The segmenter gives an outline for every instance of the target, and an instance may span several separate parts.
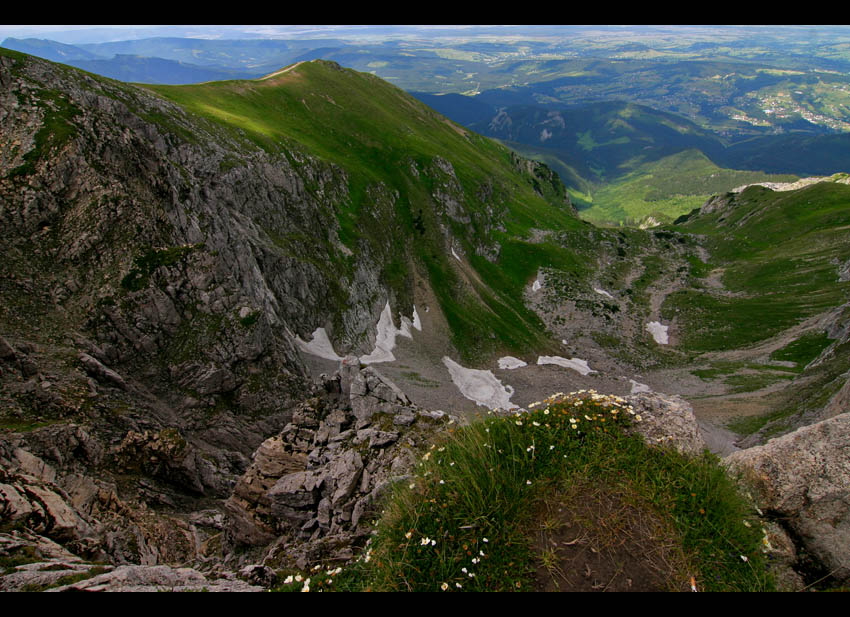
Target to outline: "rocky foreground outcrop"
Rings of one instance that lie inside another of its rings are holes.
[[[160,590],[257,591],[275,584],[279,571],[345,564],[357,556],[373,532],[382,496],[396,483],[407,480],[436,436],[462,421],[443,412],[420,409],[374,367],[362,367],[355,357],[347,357],[333,376],[322,376],[317,395],[297,405],[284,429],[263,442],[225,500],[205,500],[206,508],[182,515],[171,501],[179,496],[162,488],[169,485],[213,495],[219,490],[190,445],[176,432],[128,432],[116,445],[103,445],[81,426],[50,426],[25,437],[8,435],[0,439],[0,562],[6,568],[0,579],[1,591],[34,590],[140,591]],[[725,458],[731,471],[742,476],[763,516],[767,549],[783,589],[800,589],[815,576],[847,584],[850,537],[850,414],[843,414]],[[690,405],[680,397],[642,392],[627,398],[640,420],[633,427],[652,446],[674,448],[688,455],[700,455],[706,447]],[[129,491],[121,473],[137,479],[136,491]]]
[[[635,424],[632,430],[643,438],[649,445],[664,445],[672,447],[681,453],[689,455],[700,455],[707,447],[690,404],[679,396],[650,392],[633,394],[625,398],[642,420]]]
[[[8,567],[0,582],[0,590],[188,590],[255,591],[263,587],[235,580],[236,573],[254,583],[273,584],[276,570],[350,561],[368,541],[381,497],[397,482],[409,477],[423,450],[454,418],[443,412],[420,409],[394,384],[373,367],[361,367],[357,358],[347,357],[333,376],[323,376],[318,395],[297,405],[284,429],[261,444],[244,474],[231,486],[210,462],[175,429],[141,432],[130,430],[114,445],[104,444],[79,425],[64,425],[0,437],[0,563]],[[174,564],[195,564],[195,569],[174,569]]]
[[[803,551],[796,565],[844,584],[850,583],[850,413],[844,413],[771,440],[762,445],[736,452],[724,459],[731,469],[737,471],[752,488],[755,500],[767,519],[774,521],[787,531]]]
[[[445,412],[424,410],[413,405],[399,388],[372,367],[361,368],[356,358],[346,357],[338,374],[323,380],[328,398],[314,398],[298,406],[290,423],[277,435],[265,441],[255,453],[253,463],[239,481],[227,503],[226,540],[236,546],[267,547],[264,558],[267,563],[281,564],[286,563],[302,568],[318,563],[344,562],[350,560],[372,533],[376,505],[393,484],[409,477],[422,451],[438,432],[454,420]]]

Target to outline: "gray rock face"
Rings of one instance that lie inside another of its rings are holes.
[[[4,441],[0,441],[0,522],[17,526],[22,525],[31,530],[59,542],[79,540],[93,535],[94,531],[91,522],[80,516],[76,510],[67,503],[69,497],[53,482],[57,479],[55,470],[39,458],[20,448],[15,448]]]
[[[399,413],[402,407],[410,407],[410,400],[396,385],[386,378],[376,369],[370,365],[352,375],[348,389],[351,408],[357,420],[356,428],[361,428],[371,423],[371,415],[375,413]],[[351,370],[344,365],[342,372]]]
[[[363,543],[371,531],[369,515],[373,503],[392,483],[409,475],[417,459],[417,445],[424,445],[432,432],[450,420],[448,414],[420,412],[394,384],[369,367],[354,372],[352,365],[343,361],[341,365],[342,384],[348,383],[350,410],[341,399],[339,407],[326,407],[321,399],[312,399],[295,411],[292,422],[278,435],[265,441],[254,455],[254,462],[240,479],[227,503],[228,520],[226,529],[232,545],[268,546],[275,537],[281,537],[266,558],[302,567],[316,559],[343,560],[351,557],[355,546]],[[398,417],[404,418],[402,423],[393,422]]]
[[[118,373],[106,367],[95,358],[85,353],[80,353],[79,359],[88,374],[98,380],[109,383],[122,389],[126,389],[126,382]]]
[[[633,430],[640,435],[651,445],[671,445],[680,452],[693,455],[701,454],[707,446],[700,433],[699,427],[691,406],[683,399],[676,395],[653,393],[640,393],[625,397],[641,420],[635,424]]]
[[[178,592],[193,591],[226,592],[255,592],[264,591],[264,588],[236,579],[223,579],[211,580],[193,568],[178,568],[167,566],[142,566],[126,565],[114,568],[110,571],[76,583],[58,587],[48,590],[52,592],[79,591],[98,592],[147,592],[170,591]]]
[[[219,469],[193,446],[186,441],[177,429],[165,429],[157,433],[130,431],[111,454],[120,470],[142,470],[151,476],[159,478],[192,493],[201,495],[208,494],[223,497],[229,493],[230,487],[226,473]]]
[[[760,507],[768,515],[780,518],[792,532],[804,549],[814,557],[833,578],[845,584],[850,581],[850,414],[845,413],[771,440],[765,444],[736,452],[724,459],[731,469],[741,473],[745,481],[753,487],[754,496]]]

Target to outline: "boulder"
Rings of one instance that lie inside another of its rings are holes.
[[[16,359],[16,353],[13,347],[0,335],[0,360],[12,361]]]
[[[824,571],[843,584],[850,583],[850,413],[845,413],[771,440],[762,445],[735,452],[726,458],[725,462],[731,470],[740,473],[744,481],[751,486],[758,505],[767,516],[781,520],[798,543],[821,564]]]
[[[126,389],[127,385],[124,379],[116,372],[103,365],[100,361],[86,353],[82,352],[78,357],[85,370],[90,376],[99,381],[110,383],[122,389]]]
[[[663,444],[673,446],[681,453],[693,455],[701,454],[707,447],[700,433],[699,427],[690,404],[677,395],[669,395],[653,392],[643,392],[626,397],[627,402],[633,407],[636,417],[641,419],[633,425],[634,432],[640,435],[651,445]]]

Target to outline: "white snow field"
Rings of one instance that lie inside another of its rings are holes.
[[[513,387],[504,385],[489,370],[467,369],[446,356],[441,359],[449,372],[454,383],[463,396],[489,409],[496,409],[511,410],[519,407],[509,400],[514,393]]]
[[[311,341],[307,342],[303,341],[299,336],[295,336],[296,343],[303,351],[326,359],[338,361],[342,359],[334,350],[327,334],[324,328],[320,327],[313,332]]]
[[[415,307],[413,311],[413,320],[400,314],[400,329],[394,326],[389,302],[388,300],[378,320],[375,349],[369,354],[360,356],[360,362],[366,364],[395,361],[395,357],[392,351],[396,345],[396,337],[400,335],[413,339],[411,328],[422,331],[422,325]],[[325,329],[320,327],[313,332],[312,339],[308,342],[303,341],[300,337],[296,336],[296,343],[302,351],[330,360],[339,361],[343,359],[335,352]]]
[[[587,375],[592,372],[597,372],[590,368],[586,360],[576,358],[568,359],[557,356],[539,356],[537,362],[538,365],[553,364],[572,369],[583,375]]]
[[[377,326],[376,340],[375,349],[369,354],[360,357],[360,363],[367,364],[385,362],[391,362],[395,360],[395,356],[392,352],[396,345],[396,336],[401,335],[412,339],[412,334],[410,330],[412,323],[409,319],[403,316],[401,318],[401,329],[395,328],[392,317],[390,305],[388,300],[385,307],[380,316]]]
[[[523,367],[528,365],[527,363],[517,358],[510,356],[499,358],[498,363],[499,369],[514,369]]]
[[[668,344],[668,326],[660,324],[662,323],[655,321],[646,324],[646,330],[650,332],[657,344]]]

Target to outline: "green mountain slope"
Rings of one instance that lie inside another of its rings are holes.
[[[340,166],[347,174],[350,200],[335,212],[340,225],[340,239],[349,250],[357,252],[360,246],[384,242],[389,248],[391,270],[386,276],[397,292],[409,296],[409,258],[426,271],[448,320],[456,346],[470,355],[494,346],[487,339],[515,350],[534,343],[540,345],[541,323],[521,304],[521,292],[541,258],[531,256],[518,263],[511,261],[509,278],[488,264],[509,261],[503,254],[518,250],[530,229],[574,229],[582,225],[574,216],[562,184],[545,166],[522,164],[508,149],[458,126],[394,86],[371,75],[344,69],[331,62],[316,61],[296,64],[267,79],[182,86],[153,86],[149,89],[233,133],[243,135],[268,152],[304,151]],[[392,217],[399,227],[383,238],[371,223],[375,214],[363,205],[376,184],[392,192]],[[471,290],[458,294],[459,281],[449,246],[452,237],[458,240],[457,250],[467,255],[476,273],[464,276]]]
[[[475,99],[458,95],[439,96],[418,94],[420,98],[455,120],[464,121],[472,129],[500,140],[525,156],[543,161],[560,174],[583,218],[598,224],[638,224],[651,216],[656,222],[668,222],[700,205],[712,195],[758,181],[782,182],[797,179],[792,175],[772,175],[759,171],[742,171],[763,168],[757,155],[766,156],[770,148],[766,137],[748,144],[749,154],[740,153],[736,146],[728,147],[715,135],[685,118],[637,104],[613,101],[551,109],[538,106],[517,106],[498,108]],[[800,166],[773,164],[770,169],[794,169]]]
[[[726,293],[718,294],[709,289],[682,291],[669,296],[664,307],[665,317],[675,315],[686,324],[683,337],[685,346],[700,351],[740,348],[768,338],[808,317],[845,303],[850,295],[850,283],[839,279],[838,267],[850,258],[850,189],[847,185],[824,182],[795,191],[775,192],[756,185],[739,194],[716,198],[697,215],[675,227],[680,230],[705,236],[704,244],[711,256],[705,270],[722,268],[722,280]]]

